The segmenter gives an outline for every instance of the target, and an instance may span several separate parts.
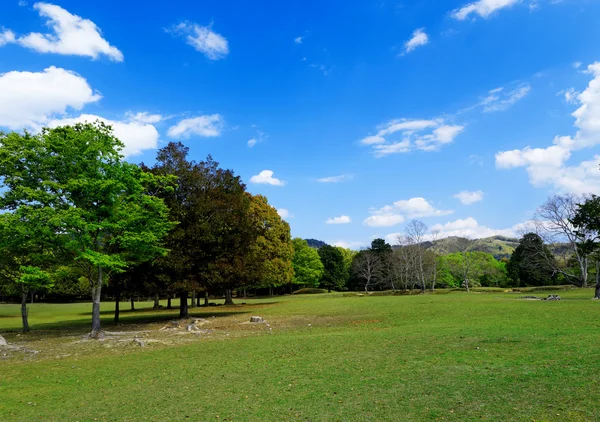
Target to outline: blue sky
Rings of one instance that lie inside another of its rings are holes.
[[[125,144],[128,161],[152,163],[157,149],[173,140],[189,145],[192,159],[201,160],[208,154],[243,177],[251,192],[265,194],[291,225],[293,235],[358,248],[381,236],[393,242],[409,219],[418,218],[442,235],[483,237],[495,234],[516,235],[548,194],[600,192],[600,84],[600,2],[592,0],[468,0],[248,2],[244,1],[162,2],[105,0],[89,1],[62,0],[50,3],[3,0],[0,6],[0,129],[31,130],[100,117],[112,123]]]

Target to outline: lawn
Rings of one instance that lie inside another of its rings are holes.
[[[14,305],[0,305],[0,331],[11,344],[23,345],[40,353],[0,353],[0,420],[5,421],[127,421],[150,420],[264,421],[535,420],[600,420],[600,361],[598,354],[600,327],[600,302],[591,300],[592,290],[559,292],[562,302],[521,300],[522,293],[453,293],[406,296],[350,297],[339,294],[308,295],[248,301],[248,305],[192,309],[192,314],[206,319],[207,334],[165,332],[159,329],[176,316],[176,311],[141,309],[152,304],[139,302],[137,312],[124,312],[122,325],[110,326],[112,304],[104,303],[106,329],[115,332],[141,330],[140,337],[146,339],[146,348],[126,340],[86,341],[82,338],[89,325],[90,304],[31,305],[32,334],[17,336],[19,308]],[[263,316],[267,324],[247,324],[251,314]]]

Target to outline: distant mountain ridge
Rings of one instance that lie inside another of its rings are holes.
[[[313,248],[318,249],[323,246],[327,245],[328,244],[324,242],[316,239],[305,239],[309,246]]]
[[[426,248],[431,249],[440,254],[447,254],[465,251],[463,250],[484,252],[493,255],[496,259],[509,258],[519,244],[519,240],[515,238],[511,238],[503,236],[494,236],[486,238],[476,239],[470,239],[454,236],[438,240],[434,242],[425,242]]]

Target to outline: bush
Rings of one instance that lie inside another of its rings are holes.
[[[297,294],[318,294],[327,293],[328,291],[324,289],[314,288],[303,288],[293,292],[292,294],[296,295]]]

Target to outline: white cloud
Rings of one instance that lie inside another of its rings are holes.
[[[297,44],[302,44],[303,40],[304,37],[300,36],[295,38],[294,37],[294,42]]]
[[[78,117],[58,119],[52,120],[47,123],[48,127],[55,127],[87,122],[92,123],[98,120],[108,125],[112,126],[114,135],[125,144],[122,154],[127,157],[137,155],[146,150],[155,149],[158,147],[159,133],[153,125],[134,121],[119,121],[111,120],[95,115],[84,114]]]
[[[6,44],[15,42],[15,35],[12,31],[8,30],[3,30],[0,34],[0,47],[6,45]]]
[[[573,68],[578,69],[581,67],[583,63],[581,62],[575,62],[572,64]]]
[[[558,136],[554,138],[551,146],[544,148],[532,148],[528,146],[522,149],[500,152],[496,153],[496,167],[500,169],[507,169],[519,167],[525,167],[528,173],[531,184],[538,187],[543,186],[551,186],[561,192],[579,193],[600,192],[600,175],[598,169],[599,160],[600,156],[595,156],[592,160],[584,161],[572,166],[565,165],[571,157],[572,152],[600,145],[600,61],[588,66],[586,73],[594,76],[585,90],[576,96],[576,101],[580,106],[572,114],[575,119],[575,126],[577,130],[574,136]]]
[[[472,216],[464,219],[458,219],[454,221],[443,224],[436,224],[431,227],[431,231],[438,231],[437,238],[439,239],[454,236],[470,238],[484,238],[499,235],[510,237],[519,237],[521,233],[526,227],[528,223],[520,223],[505,229],[494,229],[480,225]]]
[[[352,180],[352,176],[351,175],[347,175],[342,175],[334,176],[319,178],[318,177],[317,182],[322,183],[338,183],[346,181]]]
[[[127,112],[126,115],[131,121],[148,124],[153,124],[158,123],[165,119],[165,117],[159,114],[151,114],[147,112],[139,112],[137,113]]]
[[[405,42],[404,47],[405,49],[405,53],[409,53],[416,49],[417,47],[426,45],[429,41],[428,35],[424,32],[424,28],[421,28],[414,31],[412,35],[411,39]]]
[[[64,115],[69,109],[80,110],[87,104],[99,101],[102,95],[93,91],[85,79],[75,73],[61,68],[50,67],[41,72],[20,72],[16,71],[0,74],[0,125],[15,130],[26,128],[37,130],[52,118],[58,115]]]
[[[394,208],[410,218],[418,218],[438,216],[448,215],[454,212],[451,210],[438,210],[426,200],[421,197],[417,197],[406,200],[400,200],[393,203]]]
[[[557,95],[564,95],[565,102],[572,105],[576,105],[578,102],[577,98],[580,93],[578,92],[573,88],[570,88],[559,92]]]
[[[401,223],[405,221],[404,216],[392,212],[386,213],[377,213],[369,217],[364,220],[364,224],[370,227],[388,227],[396,225]]]
[[[168,31],[177,35],[184,37],[187,43],[206,56],[209,60],[217,60],[225,58],[229,53],[228,41],[221,35],[212,30],[212,24],[208,26],[203,26],[189,22],[183,22]]]
[[[511,7],[521,0],[478,0],[453,11],[452,15],[455,19],[464,20],[472,14],[480,15],[480,17],[487,18],[491,16],[495,12],[504,8]]]
[[[425,199],[420,197],[404,200],[400,200],[393,203],[393,205],[387,205],[379,209],[371,209],[370,212],[372,215],[364,220],[365,225],[373,227],[387,227],[396,225],[404,222],[406,218],[418,218],[442,216],[452,214],[453,210],[441,210],[437,209]]]
[[[531,89],[530,85],[524,84],[508,92],[504,91],[503,88],[498,88],[490,91],[488,97],[485,98],[481,104],[484,106],[484,112],[488,112],[505,111],[521,99],[528,95]]]
[[[256,143],[259,141],[254,137],[252,138],[251,139],[247,141],[247,146],[251,148],[256,145]]]
[[[211,137],[215,137],[220,136],[223,127],[224,121],[220,114],[214,114],[210,115],[204,115],[193,118],[183,119],[175,125],[170,127],[167,132],[168,136],[174,138],[179,138],[188,139],[192,136]]]
[[[347,249],[357,250],[362,248],[366,246],[364,242],[358,241],[346,241],[340,240],[338,241],[330,242],[330,244],[337,247],[341,247]]]
[[[284,208],[279,208],[281,209],[277,209],[277,211],[279,215],[282,219],[289,219],[294,217],[288,210]]]
[[[431,151],[435,151],[439,149],[444,145],[450,143],[464,130],[464,126],[456,125],[450,125],[444,124],[444,119],[422,120],[396,119],[379,126],[376,134],[368,136],[360,140],[360,144],[371,146],[376,157],[381,157],[392,154],[409,152],[414,150]],[[389,137],[398,133],[402,140],[388,141]]]
[[[458,199],[462,202],[461,203],[465,205],[469,205],[483,200],[484,193],[480,190],[478,191],[462,191],[452,196]]]
[[[342,216],[330,218],[326,220],[326,224],[347,224],[351,223],[351,219],[350,217],[345,215],[340,215]]]
[[[252,176],[249,183],[258,184],[267,184],[275,186],[284,186],[285,182],[279,179],[273,177],[274,172],[270,170],[263,170],[257,175]]]
[[[20,45],[42,53],[54,53],[66,55],[78,55],[91,57],[95,59],[100,55],[105,55],[111,59],[120,62],[124,60],[122,52],[110,44],[103,38],[100,30],[94,22],[72,14],[58,6],[46,3],[36,3],[33,7],[37,10],[41,17],[47,18],[47,25],[51,27],[53,32],[49,34],[31,33],[16,40]]]
[[[18,3],[19,6],[24,7],[28,5],[27,1],[23,0],[19,0]]]

